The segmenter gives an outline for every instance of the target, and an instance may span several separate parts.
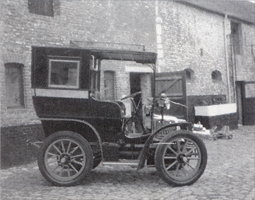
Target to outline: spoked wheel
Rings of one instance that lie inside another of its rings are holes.
[[[188,185],[192,184],[200,178],[204,171],[207,163],[207,152],[204,144],[202,140],[195,135],[187,131],[175,131],[175,133],[167,135],[158,145],[155,155],[155,160],[156,168],[167,182],[172,185],[179,186]]]
[[[38,162],[39,168],[43,176],[50,182],[55,185],[60,186],[68,186],[75,185],[82,181],[86,175],[90,172],[93,162],[93,155],[92,150],[87,140],[80,135],[76,133],[67,131],[62,131],[53,134],[46,139],[42,147],[39,155]]]

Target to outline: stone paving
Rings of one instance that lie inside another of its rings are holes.
[[[46,200],[57,199],[66,200],[73,199],[78,200],[87,199],[91,200],[96,199],[103,199],[105,200],[116,199],[120,200],[125,199],[141,199],[148,200],[152,199],[156,200],[171,199],[191,200],[224,199],[228,200],[230,199],[251,200],[255,198],[255,126],[243,126],[236,130],[230,132],[233,134],[233,139],[221,139],[214,141],[211,139],[204,139],[208,153],[208,162],[207,167],[203,175],[197,182],[190,186],[178,187],[172,187],[165,183],[158,175],[155,168],[145,168],[139,171],[134,168],[126,166],[125,167],[113,166],[115,167],[100,166],[91,172],[87,179],[80,185],[73,187],[56,187],[47,182],[41,175],[35,162],[28,165],[1,170],[1,200],[19,200],[26,199],[33,200],[48,199]]]

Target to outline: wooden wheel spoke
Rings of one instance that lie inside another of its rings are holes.
[[[84,163],[74,160],[72,162],[80,165],[84,165],[82,164]]]
[[[53,157],[58,157],[60,155],[56,154],[53,154],[55,153],[48,152],[47,154],[52,156]]]
[[[69,153],[71,145],[71,144],[70,140],[69,142],[66,153]]]
[[[173,167],[176,163],[178,163],[177,159],[176,161],[175,161],[170,165],[165,169],[168,170]]]
[[[187,148],[188,141],[186,139],[185,142],[183,146],[182,153],[183,153],[187,152],[186,148]]]
[[[78,171],[70,162],[69,165],[77,174],[78,172]]]
[[[175,176],[177,176],[179,171],[179,168],[181,164],[179,163],[178,162],[175,172]]]
[[[192,149],[185,153],[185,156],[187,156],[191,154],[191,152],[193,152],[197,147],[196,146],[192,148]]]
[[[165,156],[164,159],[177,159],[177,157],[167,156]]]
[[[59,165],[53,169],[52,172],[53,172],[60,167]]]
[[[74,155],[70,157],[72,158],[76,158],[85,156],[82,154],[78,154],[80,155]]]
[[[70,153],[71,154],[73,154],[79,147],[78,146],[74,148]]]
[[[189,166],[194,172],[195,169],[187,162],[184,163]]]
[[[186,176],[188,175],[186,174],[184,166],[182,164],[182,169],[181,170],[185,177]]]
[[[54,159],[55,160],[51,160],[46,163],[50,164],[55,163],[58,161]]]
[[[57,150],[59,154],[62,154],[62,152],[57,148],[55,144],[53,144],[53,147]]]
[[[177,140],[177,150],[178,148],[177,153],[179,153],[181,152],[181,147],[180,140]]]
[[[199,153],[188,153],[190,154],[186,155],[186,157],[197,156],[199,156]]]
[[[171,146],[166,147],[171,150],[174,154],[178,155],[178,153],[174,150],[173,150]]]
[[[64,153],[65,153],[65,149],[64,145],[63,140],[61,140],[61,144],[63,152]]]
[[[189,157],[186,159],[191,160],[200,160],[200,158],[198,157]]]

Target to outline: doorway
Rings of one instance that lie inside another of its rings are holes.
[[[115,72],[113,71],[104,71],[104,96],[105,100],[115,100]]]
[[[238,120],[238,124],[243,124],[243,109],[242,111],[243,103],[242,99],[244,95],[243,93],[244,83],[245,82],[238,81],[237,80],[236,85],[237,104]]]
[[[239,117],[238,119],[238,123],[245,125],[255,125],[255,81],[243,82],[245,81],[237,81],[236,83],[237,101],[238,113]]]
[[[141,91],[141,74],[139,73],[130,73],[130,94],[131,94]],[[136,104],[137,106],[141,97],[141,95],[136,95],[134,98],[134,100]]]

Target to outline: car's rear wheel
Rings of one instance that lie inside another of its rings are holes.
[[[172,134],[166,135],[163,139],[158,145],[155,154],[155,162],[156,168],[167,182],[172,185],[179,186],[188,185],[192,184],[200,178],[204,171],[207,163],[207,152],[204,144],[202,140],[195,135],[187,131],[181,131],[176,131]]]
[[[51,135],[46,139],[41,148],[40,153],[38,159],[38,163],[40,171],[45,178],[50,182],[55,185],[60,186],[68,186],[75,185],[81,182],[85,177],[91,170],[93,162],[93,153],[91,148],[87,140],[80,135],[76,133],[68,131],[61,131]]]

